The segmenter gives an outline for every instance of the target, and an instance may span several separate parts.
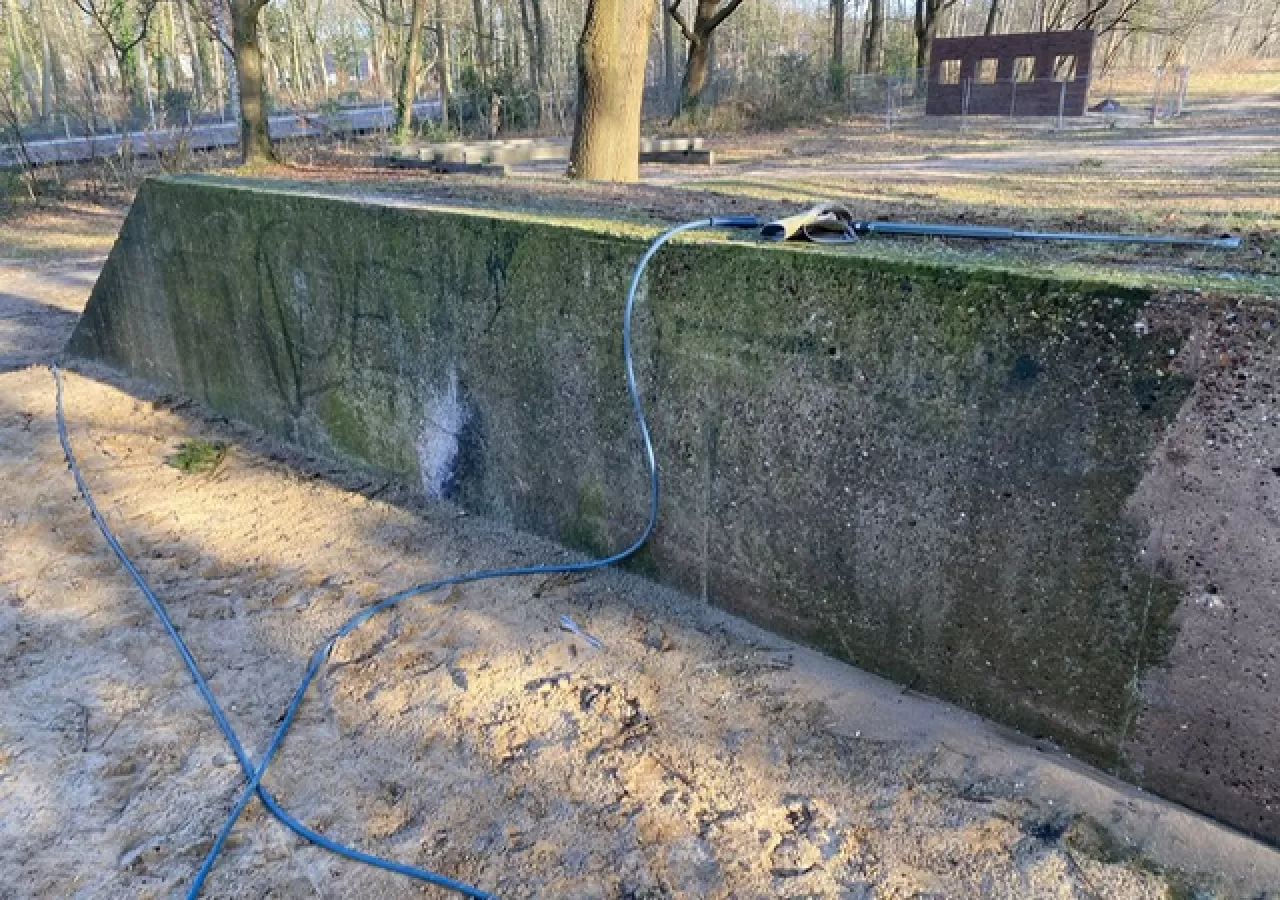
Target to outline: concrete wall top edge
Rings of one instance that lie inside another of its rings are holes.
[[[433,200],[372,192],[355,194],[338,181],[329,186],[275,179],[252,179],[212,175],[179,175],[149,177],[140,190],[140,195],[155,187],[179,187],[248,192],[252,194],[307,198],[364,208],[384,208],[429,215],[445,215],[571,230],[592,238],[603,238],[641,245],[651,242],[670,224],[588,216],[578,217],[517,209],[442,203]],[[867,267],[906,272],[952,272],[965,277],[1003,283],[1015,278],[1032,287],[1046,283],[1063,284],[1077,290],[1138,296],[1156,287],[1103,270],[1084,273],[1067,268],[1071,274],[1056,274],[1041,267],[1010,261],[975,262],[962,259],[940,260],[923,253],[919,258],[905,258],[899,253],[884,252],[872,241],[837,247],[796,242],[778,243],[753,240],[731,231],[693,232],[676,238],[675,244],[717,244],[746,252],[811,254],[842,260],[852,267]],[[796,209],[782,207],[778,214],[792,214]]]

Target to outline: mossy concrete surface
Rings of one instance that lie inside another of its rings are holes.
[[[1178,324],[1142,324],[1149,294],[1131,287],[940,267],[734,242],[690,241],[671,245],[654,262],[637,316],[638,366],[664,478],[661,526],[635,568],[860,666],[1045,737],[1124,775],[1143,676],[1169,654],[1180,587],[1139,552],[1150,529],[1126,509],[1159,440],[1188,394],[1192,382],[1167,370],[1188,335]],[[575,224],[322,197],[295,190],[168,178],[144,184],[69,349],[174,389],[316,452],[357,460],[485,514],[597,555],[626,545],[646,521],[647,487],[621,370],[621,307],[644,237]]]

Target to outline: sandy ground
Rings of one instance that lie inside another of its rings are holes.
[[[857,672],[631,576],[609,573],[576,580],[514,580],[467,587],[405,604],[341,645],[267,780],[286,807],[311,826],[370,851],[436,869],[507,897],[1161,898],[1166,897],[1280,897],[1280,854],[1008,736],[975,718]],[[166,897],[181,893],[239,790],[243,777],[147,605],[107,550],[76,493],[57,441],[49,360],[67,334],[93,275],[93,258],[0,262],[0,753],[0,897]],[[70,435],[102,510],[172,613],[251,754],[261,751],[313,648],[355,610],[410,585],[462,570],[564,557],[559,549],[399,492],[374,476],[301,456],[177,399],[98,371],[66,378]],[[206,892],[217,897],[387,897],[444,895],[340,860],[300,842],[252,805]],[[230,442],[229,458],[210,476],[183,476],[165,458],[192,436]],[[605,643],[599,652],[556,625],[567,614]]]

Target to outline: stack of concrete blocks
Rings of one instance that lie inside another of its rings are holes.
[[[561,139],[533,138],[527,139],[438,143],[397,151],[385,161],[390,165],[402,168],[422,168],[441,173],[468,174],[508,175],[511,165],[539,162],[568,160],[570,148],[568,141]],[[706,149],[703,138],[656,139],[642,138],[640,144],[640,163],[677,163],[707,165],[715,164],[713,151]]]

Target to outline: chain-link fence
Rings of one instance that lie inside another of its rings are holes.
[[[1135,68],[1077,77],[1072,71],[1055,78],[1034,79],[1029,72],[1016,72],[1012,78],[975,78],[930,86],[923,69],[871,75],[834,73],[808,55],[784,54],[761,66],[746,69],[723,67],[713,72],[699,98],[696,111],[684,111],[689,124],[705,123],[730,129],[737,125],[778,128],[819,120],[850,119],[888,130],[924,119],[931,92],[950,91],[955,95],[954,108],[930,120],[940,127],[952,123],[962,131],[975,121],[1013,120],[1059,128],[1103,121],[1132,126],[1176,119],[1190,112],[1232,107],[1252,97],[1271,100],[1280,112],[1280,71],[1233,74],[1195,72],[1191,67]],[[498,133],[529,131],[566,136],[573,131],[577,91],[565,90],[523,97],[521,104],[538,103],[537,115],[517,114],[518,105],[504,100],[498,121]],[[654,74],[644,87],[643,118],[653,124],[669,122],[681,114],[681,84]]]
[[[1200,121],[1268,109],[1280,117],[1280,65],[1238,72],[1198,71],[1186,66],[1116,69],[1083,77],[1034,78],[1026,71],[1000,80],[979,69],[974,78],[928,83],[923,70],[871,75],[843,73],[807,54],[782,54],[756,66],[723,66],[714,70],[694,110],[684,110],[684,124],[709,131],[732,131],[739,127],[777,129],[818,121],[850,120],[884,130],[919,126],[962,131],[1003,126],[1064,129],[1101,123],[1133,127],[1175,120]],[[68,161],[127,150],[157,156],[175,146],[199,151],[236,143],[237,116],[210,93],[201,109],[177,90],[130,117],[132,129],[108,114],[100,101],[89,115],[63,114],[30,133],[23,129],[26,145],[0,137],[0,166]],[[456,134],[471,138],[529,135],[569,137],[575,122],[577,91],[571,87],[535,93],[514,79],[505,84],[457,82],[449,99],[449,122],[441,123],[439,93],[426,84],[416,103],[417,122],[424,138]],[[395,118],[391,98],[348,93],[308,109],[276,96],[271,106],[273,133],[288,138],[389,133]],[[681,113],[681,85],[654,68],[644,90],[643,112],[647,134],[659,131]],[[943,91],[952,105],[942,115],[924,115],[935,111]]]

